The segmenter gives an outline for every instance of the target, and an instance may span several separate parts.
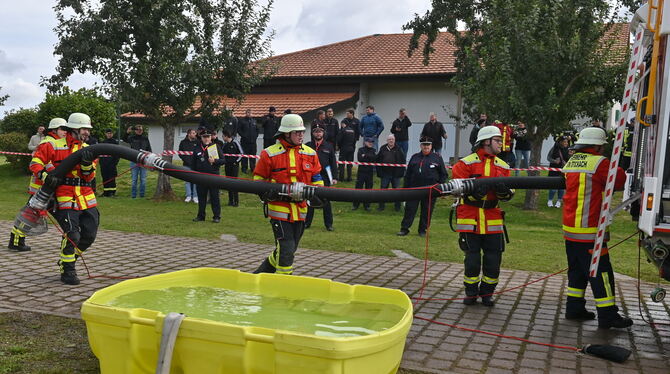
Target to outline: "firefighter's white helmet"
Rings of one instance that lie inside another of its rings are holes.
[[[73,129],[87,128],[91,129],[92,128],[91,124],[91,120],[89,116],[85,114],[81,113],[72,113],[69,117],[66,126]]]
[[[49,122],[48,129],[56,129],[67,124],[67,122],[65,119],[56,117],[58,118],[54,118]]]
[[[476,141],[477,144],[481,143],[484,140],[490,139],[496,136],[501,136],[501,132],[500,131],[496,126],[491,125],[483,127],[479,130]]]
[[[580,131],[578,140],[575,143],[575,145],[602,145],[607,143],[607,135],[605,130],[601,128],[597,127],[587,127]]]
[[[279,129],[278,128],[278,133],[289,133],[292,131],[305,131],[306,129],[304,125],[302,117],[296,114],[287,114],[282,117]]]

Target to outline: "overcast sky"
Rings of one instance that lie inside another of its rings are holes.
[[[430,0],[367,0],[363,1],[349,0],[276,0],[269,25],[276,33],[272,45],[273,54],[281,54],[378,33],[402,33],[401,26],[411,19],[414,13],[423,14],[430,6]],[[39,86],[39,77],[54,74],[57,61],[53,54],[53,48],[57,40],[53,32],[56,22],[52,8],[54,0],[22,0],[12,3],[11,11],[5,12],[0,23],[0,77],[1,95],[11,95],[4,107],[0,107],[0,117],[4,116],[5,111],[22,107],[33,107],[43,100],[45,90]],[[75,74],[68,83],[71,88],[91,87],[95,81],[94,76]]]

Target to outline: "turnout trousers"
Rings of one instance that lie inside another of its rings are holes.
[[[568,263],[568,284],[566,308],[566,314],[571,313],[577,313],[585,309],[585,290],[587,285],[590,284],[597,309],[598,320],[608,320],[614,318],[618,313],[618,309],[615,303],[615,287],[614,276],[609,254],[601,255],[597,272],[595,277],[589,278],[589,269],[591,258],[591,253],[588,253],[594,248],[594,242],[578,242],[566,240],[566,252]],[[603,243],[603,250],[607,248],[606,243]]]
[[[421,206],[420,213],[420,218],[418,230],[419,233],[425,233],[428,227],[428,222],[429,218],[428,213],[429,205],[430,207],[430,215],[432,216],[436,202],[436,198],[427,199],[405,201],[405,210],[403,218],[401,222],[401,229],[408,232],[414,221],[419,205]]]
[[[85,210],[59,209],[55,211],[53,215],[59,224],[64,234],[60,246],[61,251],[60,255],[61,273],[64,267],[73,267],[75,262],[79,255],[88,249],[96,239],[99,222],[99,212],[95,206]]]
[[[299,242],[304,232],[304,221],[299,221],[291,222],[272,219],[270,221],[275,239],[275,250],[268,256],[254,273],[273,273],[290,275],[293,271],[293,264],[295,253],[298,247]]]
[[[101,169],[100,168],[101,173],[103,182],[103,196],[114,196],[116,192],[117,188],[116,184],[117,170],[117,165],[114,163],[102,162],[100,163]]]
[[[459,232],[459,246],[464,253],[464,283],[466,296],[488,295],[494,292],[498,282],[502,253],[504,250],[504,239],[502,233],[488,234],[479,234],[464,232]]]

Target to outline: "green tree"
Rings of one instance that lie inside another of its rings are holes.
[[[38,105],[38,115],[39,123],[47,124],[52,119],[58,117],[63,118],[67,120],[69,115],[74,112],[84,113],[90,116],[93,128],[92,133],[100,139],[104,139],[104,129],[107,128],[117,129],[117,117],[115,105],[100,95],[96,90],[83,88],[76,91],[72,91],[66,86],[61,89],[56,93],[47,93],[44,101]]]
[[[434,51],[433,45],[440,30],[444,29],[451,34],[455,49],[457,72],[453,82],[463,93],[467,112],[480,111],[488,113],[490,118],[511,122],[520,120],[537,129],[530,139],[532,143],[531,164],[538,165],[541,159],[541,141],[551,134],[568,126],[570,121],[580,116],[604,118],[604,114],[622,95],[627,64],[628,44],[615,44],[622,39],[628,41],[627,26],[617,22],[622,5],[603,0],[432,0],[432,10],[417,16],[403,27],[414,32],[409,48],[409,54],[421,48],[426,64]],[[527,191],[525,209],[537,208],[537,191]]]
[[[0,106],[3,106],[5,102],[9,97],[9,95],[3,95],[5,96],[0,96]],[[2,88],[0,85],[0,92]]]
[[[264,37],[273,0],[261,7],[256,0],[110,0],[103,2],[88,0],[59,0],[55,7],[58,23],[55,31],[59,38],[54,54],[60,56],[56,75],[42,81],[51,90],[58,88],[75,71],[92,73],[102,77],[105,89],[120,103],[123,110],[142,113],[162,126],[164,130],[164,148],[171,149],[174,142],[174,129],[176,125],[201,114],[218,113],[221,95],[234,99],[240,99],[255,85],[267,78],[272,70],[265,62],[252,63],[270,55],[269,43],[272,35]],[[169,178],[161,173],[154,198],[174,198]],[[196,100],[201,104],[194,108]]]
[[[33,108],[27,109],[22,108],[6,112],[4,117],[0,122],[0,133],[6,133],[15,132],[23,134],[29,137],[36,133],[36,130],[39,125],[45,125],[45,123],[39,122],[37,110]]]

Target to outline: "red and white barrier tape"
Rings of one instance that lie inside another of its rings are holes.
[[[338,164],[343,165],[377,166],[386,167],[405,167],[408,165],[404,164],[378,163],[346,161],[337,161]],[[542,171],[561,171],[561,168],[556,168],[535,166],[531,166],[528,168],[510,168],[510,170],[521,171],[535,170]],[[166,150],[159,154],[162,155],[192,155],[192,151],[180,151]],[[241,157],[259,159],[261,156],[244,154],[223,154],[223,156],[232,157]],[[0,154],[25,155],[31,156],[31,153],[6,152],[0,151]],[[102,155],[99,157],[105,157],[108,155]],[[447,168],[452,168],[448,164]]]

